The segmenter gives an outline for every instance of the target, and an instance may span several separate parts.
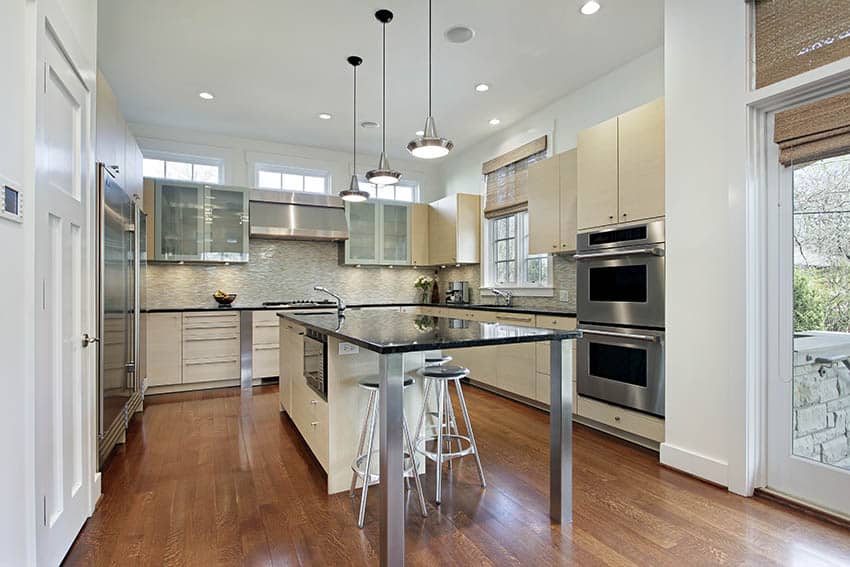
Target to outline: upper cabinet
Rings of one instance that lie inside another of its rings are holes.
[[[529,254],[546,254],[575,251],[576,246],[576,210],[577,188],[576,166],[577,156],[576,150],[571,150],[544,160],[538,161],[528,166],[528,174]]]
[[[411,251],[411,265],[416,266],[426,266],[430,265],[429,242],[429,204],[417,203],[410,206],[410,229]]]
[[[102,73],[98,70],[96,87],[97,91],[96,109],[95,156],[96,161],[104,163],[112,172],[117,182],[128,195],[141,197],[143,190],[143,158],[139,147],[120,111],[117,100],[108,82]]]
[[[149,212],[148,227],[153,237],[152,260],[160,261],[247,262],[249,229],[248,216],[248,193],[246,189],[240,188],[180,181],[145,179],[145,205]]]
[[[657,100],[583,131],[578,134],[577,175],[577,226],[579,230],[665,216],[664,139],[664,99]]]
[[[465,264],[480,263],[481,201],[480,195],[464,194],[455,194],[431,203],[429,211],[429,260],[432,265]]]
[[[350,235],[345,244],[345,263],[357,265],[406,265],[410,263],[411,239],[410,205],[402,203],[392,203],[373,200],[359,203],[347,203],[346,208]]]

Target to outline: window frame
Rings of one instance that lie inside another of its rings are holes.
[[[171,181],[181,181],[195,183],[208,183],[219,185],[225,184],[225,161],[221,158],[171,152],[167,152],[148,150],[142,150],[143,158],[143,172],[144,170],[144,160],[157,160],[165,162],[172,162],[187,163],[192,165],[192,179],[179,179],[164,176],[165,172],[165,163],[162,177],[158,176],[152,177],[145,175],[146,177]],[[217,182],[213,183],[205,181],[199,181],[194,179],[194,165],[214,166],[218,168],[218,178]]]
[[[329,170],[316,169],[262,162],[254,162],[253,188],[265,191],[283,191],[298,193],[320,195],[328,195],[333,193],[332,186],[332,176]],[[277,188],[260,187],[259,182],[259,177],[261,172],[274,173],[284,175],[297,175],[302,177],[302,190],[283,189],[283,184],[281,179],[281,188]],[[325,179],[325,189],[322,193],[305,191],[303,179],[307,177],[320,177]]]
[[[487,292],[495,288],[512,290],[519,296],[552,296],[554,292],[553,275],[553,257],[549,254],[528,254],[528,234],[529,228],[527,211],[520,211],[487,219],[483,223],[483,273],[484,277],[481,290]],[[516,217],[516,232],[513,238],[514,254],[513,260],[516,264],[516,282],[499,283],[496,279],[496,270],[495,249],[497,240],[507,240],[495,238],[495,222],[510,217]],[[538,258],[545,258],[547,262],[547,277],[544,281],[533,283],[528,281],[528,260]]]

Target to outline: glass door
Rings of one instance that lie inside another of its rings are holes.
[[[382,247],[382,253],[381,262],[385,264],[409,264],[409,209],[407,205],[397,205],[385,203],[381,205],[381,221],[382,233],[381,237]]]
[[[349,239],[346,243],[346,263],[374,264],[379,262],[378,229],[378,205],[373,202],[364,202],[362,203],[347,203],[347,209],[349,228]]]
[[[850,518],[850,357],[850,154],[785,168],[780,179],[780,208],[776,226],[772,273],[777,275],[778,284],[772,292],[771,304],[776,306],[770,326],[776,333],[768,383],[767,488]]]
[[[169,261],[198,261],[204,258],[205,197],[203,185],[168,181],[158,181],[156,187],[155,240],[156,248],[153,259]]]
[[[248,238],[249,234],[248,215],[248,196],[246,191],[242,189],[217,186],[205,186],[205,203],[204,260],[220,262],[248,262]]]

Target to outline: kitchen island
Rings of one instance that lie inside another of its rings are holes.
[[[352,310],[341,313],[293,314],[281,312],[281,355],[283,359],[285,339],[307,331],[328,337],[329,351],[342,352],[353,347],[364,349],[377,355],[376,366],[381,392],[379,407],[380,438],[380,556],[382,565],[404,565],[404,493],[402,429],[403,389],[404,375],[413,371],[411,355],[451,349],[539,342],[550,342],[550,392],[551,406],[550,429],[550,517],[554,522],[571,521],[572,501],[572,403],[571,350],[568,342],[579,337],[581,332],[533,328],[442,317],[432,317],[379,308]],[[329,363],[327,380],[329,384],[346,377],[333,375],[333,365]],[[351,422],[348,427],[355,430],[359,424]],[[327,409],[330,414],[336,411],[329,403]],[[289,375],[297,381],[297,371]],[[282,381],[281,388],[288,386]]]

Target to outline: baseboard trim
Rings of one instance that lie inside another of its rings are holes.
[[[850,528],[850,518],[842,515],[836,512],[774,490],[766,487],[755,489],[755,496],[775,502],[806,514],[838,525],[845,528]]]
[[[728,487],[728,464],[724,462],[663,442],[660,447],[660,458],[661,464],[683,472],[723,487]]]

